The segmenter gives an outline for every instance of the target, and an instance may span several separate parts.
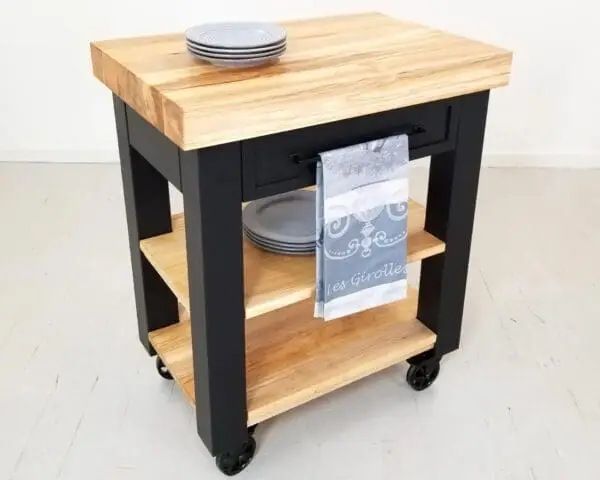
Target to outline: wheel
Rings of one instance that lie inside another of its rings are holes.
[[[218,468],[221,472],[228,476],[232,476],[238,474],[248,466],[253,458],[256,450],[256,443],[253,437],[251,435],[241,453],[237,455],[232,455],[228,453],[217,455],[215,460]]]
[[[173,380],[173,377],[161,359],[157,355],[156,362],[156,366],[158,374],[163,378],[169,380]]]
[[[432,385],[438,376],[440,371],[440,364],[439,360],[433,360],[424,361],[420,363],[412,365],[409,368],[406,377],[407,382],[414,390],[419,391],[425,390]]]

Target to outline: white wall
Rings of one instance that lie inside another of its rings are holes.
[[[511,86],[492,93],[485,151],[493,161],[502,163],[502,154],[520,154],[518,162],[534,164],[548,154],[554,155],[557,163],[600,163],[600,136],[595,120],[600,102],[600,27],[593,0],[507,0],[494,2],[478,0],[306,0],[302,2],[275,0],[218,0],[210,2],[198,0],[97,0],[93,2],[78,0],[8,0],[0,5],[0,146],[0,159],[87,161],[114,159],[116,146],[110,93],[91,74],[88,41],[113,37],[180,31],[191,24],[217,20],[248,19],[276,20],[373,10],[417,21],[509,48],[515,52]]]

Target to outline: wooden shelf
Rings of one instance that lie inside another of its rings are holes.
[[[254,247],[251,243],[244,240],[245,294],[246,318],[252,318],[266,313],[310,298],[314,292],[315,280],[315,264],[313,256],[295,257],[269,253]],[[188,312],[190,308],[184,222],[183,213],[173,216],[173,232],[141,241],[140,246],[146,257],[170,288]],[[407,258],[408,262],[414,262],[440,253],[445,250],[445,243],[424,230],[425,207],[410,200],[409,205]]]
[[[246,322],[246,347],[248,424],[253,425],[432,348],[437,336],[416,319],[417,292],[409,288],[409,295],[406,300],[329,322],[313,318],[313,299],[304,301],[250,320]],[[159,355],[190,401],[194,404],[194,390],[190,322],[182,322],[150,333],[150,340]]]

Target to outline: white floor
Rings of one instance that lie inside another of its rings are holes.
[[[251,466],[237,478],[267,479],[544,480],[598,480],[600,469],[600,170],[486,169],[482,174],[464,319],[462,349],[446,357],[440,378],[430,390],[416,394],[404,383],[405,365],[398,366],[264,423],[256,434],[260,449]],[[152,362],[138,344],[119,169],[117,165],[0,165],[0,480],[223,479],[196,435],[194,413],[177,388],[157,376]],[[425,171],[415,170],[410,188],[415,199],[424,200]]]

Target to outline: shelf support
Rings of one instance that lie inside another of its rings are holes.
[[[156,354],[148,338],[148,332],[165,327],[178,321],[178,306],[177,299],[140,250],[140,240],[170,232],[172,228],[168,185],[168,181],[137,151],[131,147],[130,143],[127,116],[127,105],[117,96],[113,94],[113,99],[126,212],[137,315],[139,337],[141,342],[150,355]]]
[[[194,151],[180,152],[180,164],[184,201],[186,245],[187,254],[195,397],[198,433],[213,455],[239,451],[248,440],[247,419],[245,349],[245,326],[242,227],[241,211],[242,195],[241,152],[239,142]]]
[[[445,253],[423,260],[421,271],[418,310],[418,318],[437,334],[437,342],[432,355],[439,357],[458,348],[460,337],[470,250],[488,103],[489,90],[460,97],[459,103],[459,122],[455,150],[435,155],[431,158],[425,228],[429,232],[446,243]]]

